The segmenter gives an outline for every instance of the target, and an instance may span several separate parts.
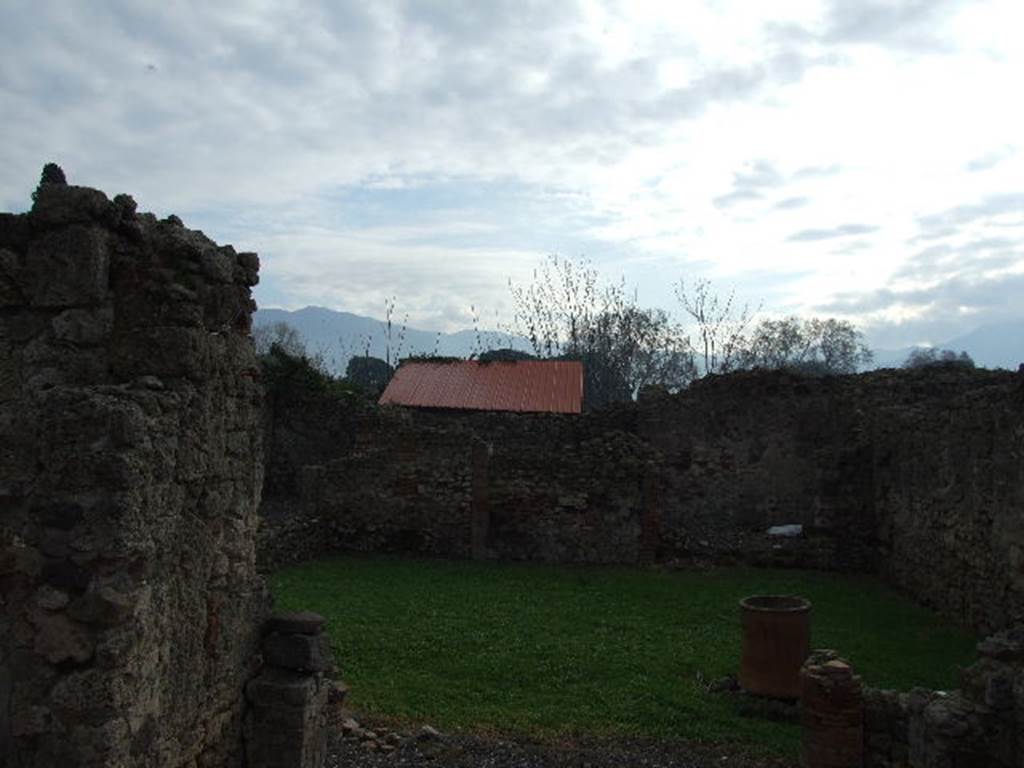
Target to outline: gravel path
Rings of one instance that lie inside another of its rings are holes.
[[[383,725],[361,724],[349,719],[345,726],[333,728],[326,764],[328,768],[403,768],[451,766],[455,768],[774,768],[795,768],[797,762],[778,758],[751,757],[727,748],[713,748],[658,741],[586,739],[572,742],[550,743],[460,733],[442,734],[427,726],[415,731],[390,731]]]

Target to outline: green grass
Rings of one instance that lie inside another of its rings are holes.
[[[739,598],[756,593],[799,594],[812,600],[812,646],[837,648],[870,685],[903,689],[918,685],[936,688],[954,687],[958,667],[972,661],[974,639],[872,579],[809,572],[726,569],[698,572],[669,572],[639,569],[559,567],[352,556],[306,564],[274,574],[271,581],[279,609],[311,609],[327,616],[336,654],[354,706],[364,713],[428,721],[440,727],[523,732],[542,737],[565,734],[651,737],[758,745],[771,751],[791,753],[799,740],[797,726],[741,716],[732,697],[706,694],[699,682],[737,672],[740,651]]]

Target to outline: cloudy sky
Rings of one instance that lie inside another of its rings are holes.
[[[509,313],[508,279],[523,283],[545,254],[586,255],[610,279],[624,276],[643,304],[674,308],[673,283],[702,277],[769,312],[841,316],[858,322],[876,347],[942,341],[979,325],[1024,318],[1024,44],[1024,4],[1017,0],[736,0],[594,2],[563,0],[296,2],[58,2],[6,0],[0,27],[1,208],[24,211],[44,161],[60,162],[72,182],[135,195],[142,209],[177,215],[217,240],[262,254],[261,306],[296,308],[311,304],[379,316],[389,295],[417,326],[450,330],[468,325],[471,304],[486,318]]]

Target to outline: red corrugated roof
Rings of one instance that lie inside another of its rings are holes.
[[[416,362],[402,363],[380,398],[379,403],[421,407],[456,409],[531,412],[580,413],[582,408],[583,380],[582,364],[577,361],[526,361],[481,363],[476,361],[438,362]]]

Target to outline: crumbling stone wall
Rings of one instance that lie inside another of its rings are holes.
[[[651,398],[640,402],[639,433],[663,455],[665,470],[659,478],[664,550],[682,558],[726,558],[766,565],[783,565],[832,570],[869,571],[876,569],[876,525],[869,446],[851,438],[857,434],[867,403],[856,401],[844,388],[851,377],[814,378],[767,372],[743,372],[731,375],[708,377],[676,396]],[[795,540],[767,538],[767,528],[789,524],[803,525],[803,534]]]
[[[950,370],[905,378],[900,388],[875,388],[873,417],[859,438],[873,447],[872,465],[879,530],[881,570],[887,577],[925,603],[986,634],[1024,621],[1024,379],[1021,375]]]
[[[713,552],[756,553],[749,545],[767,525],[802,523],[810,549],[793,549],[794,564],[821,568],[878,571],[924,603],[985,634],[1024,621],[1024,387],[1024,379],[1015,373],[950,368],[883,372],[815,379],[780,373],[743,373],[704,380],[678,396],[641,404],[641,432],[664,456],[661,496],[664,535],[681,537],[673,546],[692,551],[695,537],[709,542]]]
[[[1021,768],[1024,764],[1024,628],[1002,631],[978,644],[978,662],[963,671],[960,689],[940,692],[917,688],[905,693],[871,688],[864,690],[863,723],[864,768],[929,768],[943,766],[970,768]]]
[[[134,201],[122,194],[111,201],[97,190],[47,183],[27,215],[0,214],[0,688],[0,764],[8,766],[226,766],[242,764],[243,689],[250,675],[267,596],[255,570],[256,507],[261,484],[260,393],[250,338],[251,288],[257,281],[258,257],[219,246],[175,219],[136,213]]]
[[[378,408],[378,418],[356,438],[357,448],[341,458],[304,467],[300,475],[298,500],[293,503],[293,514],[274,514],[265,519],[261,531],[261,557],[268,568],[342,549],[408,551],[455,557],[472,557],[477,536],[476,556],[556,562],[634,562],[643,555],[643,479],[657,463],[657,455],[631,432],[631,412],[612,412],[583,419],[557,415],[471,414],[434,413]]]
[[[679,395],[646,397],[635,405],[580,416],[433,413],[398,409],[361,410],[356,420],[336,414],[335,421],[358,423],[353,446],[320,460],[311,452],[290,454],[293,465],[303,465],[300,500],[282,505],[293,512],[270,521],[262,535],[268,568],[341,548],[412,550],[454,556],[473,554],[474,442],[486,444],[487,553],[494,557],[571,562],[634,562],[645,559],[730,562],[883,573],[921,601],[984,633],[1024,620],[1024,381],[1013,373],[938,369],[817,378],[782,373],[752,372],[706,378]],[[803,525],[799,538],[766,536],[769,526]]]
[[[350,392],[317,391],[304,389],[301,381],[270,381],[265,377],[263,382],[266,392],[264,415],[265,455],[263,498],[272,508],[278,499],[286,502],[297,495],[299,479],[303,466],[326,463],[361,450],[387,427],[387,415],[366,397]],[[309,372],[297,365],[296,371]]]

